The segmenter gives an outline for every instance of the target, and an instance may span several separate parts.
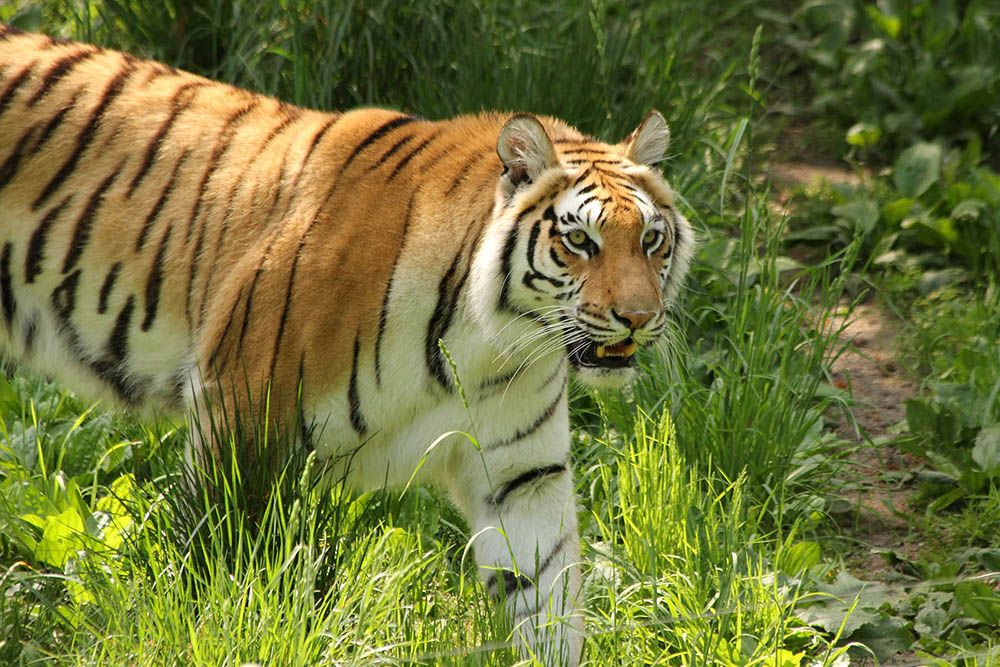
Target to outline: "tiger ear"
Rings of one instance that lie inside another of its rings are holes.
[[[509,119],[499,133],[497,143],[497,152],[505,168],[502,177],[504,191],[509,195],[523,184],[532,182],[544,171],[559,164],[553,145],[541,123],[533,116],[526,114],[518,114]]]
[[[624,154],[626,158],[635,163],[650,166],[654,166],[665,158],[669,145],[670,133],[666,122],[662,115],[656,110],[651,110],[640,124],[620,145],[624,147]]]

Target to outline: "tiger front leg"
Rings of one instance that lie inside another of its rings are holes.
[[[480,451],[469,446],[453,488],[454,498],[467,515],[473,530],[473,546],[480,573],[490,596],[504,601],[522,655],[545,665],[578,665],[583,644],[583,620],[580,609],[580,558],[575,499],[569,459],[568,423],[564,398],[557,415],[530,437],[481,443]]]

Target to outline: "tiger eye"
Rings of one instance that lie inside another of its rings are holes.
[[[644,247],[648,248],[654,246],[657,242],[661,233],[656,230],[650,229],[643,234],[642,239],[642,243]]]
[[[582,230],[576,229],[571,231],[566,235],[570,243],[575,246],[580,247],[584,245],[588,239],[588,235]]]

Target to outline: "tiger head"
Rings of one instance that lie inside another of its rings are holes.
[[[655,165],[664,158],[670,140],[667,125],[660,113],[651,111],[637,129],[622,142],[613,146],[586,137],[556,119],[517,115],[508,120],[498,134],[497,150],[503,169],[496,191],[493,222],[484,238],[479,263],[491,269],[475,271],[478,316],[499,348],[512,355],[529,359],[563,348],[581,381],[596,387],[619,387],[633,376],[636,349],[654,343],[668,327],[667,308],[675,298],[689,266],[695,243],[691,226],[676,208],[673,193]]]

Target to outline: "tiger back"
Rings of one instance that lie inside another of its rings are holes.
[[[359,489],[406,483],[413,476],[445,487],[469,520],[482,577],[491,594],[504,596],[516,621],[524,654],[572,665],[580,660],[582,620],[566,387],[571,367],[582,382],[618,387],[635,373],[635,350],[655,343],[669,325],[669,308],[687,272],[695,238],[655,165],[668,150],[667,124],[653,111],[621,144],[604,144],[551,117],[488,113],[434,122],[382,108],[333,113],[311,111],[125,54],[0,27],[0,340],[7,355],[86,393],[107,396],[128,407],[181,413],[218,395],[218,411],[256,405],[265,386],[279,422],[295,407],[312,426],[309,445]]]

